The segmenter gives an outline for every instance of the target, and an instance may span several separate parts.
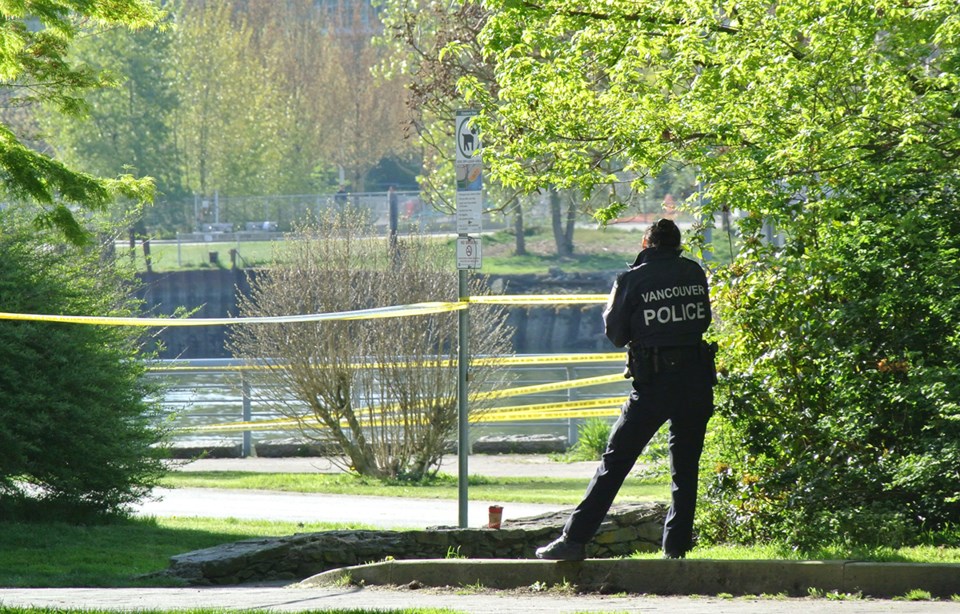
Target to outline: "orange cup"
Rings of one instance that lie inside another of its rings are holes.
[[[499,529],[501,526],[503,507],[498,505],[490,505],[488,512],[488,528]]]

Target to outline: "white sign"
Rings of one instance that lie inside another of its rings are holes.
[[[480,147],[479,132],[469,125],[471,119],[478,113],[473,110],[457,110],[456,115],[456,160],[455,164],[456,182],[456,219],[457,233],[461,235],[479,233],[482,229],[482,212],[483,200],[482,196],[483,168],[478,153]]]
[[[482,229],[482,192],[457,192],[456,197],[456,224],[457,234],[473,234],[480,233]]]
[[[479,159],[478,153],[481,147],[478,129],[470,125],[470,120],[478,113],[473,110],[458,110],[456,113],[456,163],[466,162]]]
[[[457,238],[457,269],[480,269],[482,265],[481,244],[479,238],[462,236]]]

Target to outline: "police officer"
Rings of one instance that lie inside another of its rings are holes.
[[[645,231],[643,248],[632,267],[617,277],[603,315],[606,335],[617,347],[628,346],[628,368],[624,375],[633,379],[631,392],[612,431],[601,461],[582,501],[569,518],[559,539],[535,551],[538,558],[552,560],[584,560],[586,544],[596,533],[623,482],[643,449],[664,423],[669,421],[669,450],[673,500],[665,521],[662,546],[666,558],[682,558],[691,547],[699,464],[707,423],[713,412],[714,358],[716,345],[703,343],[702,336],[712,321],[706,276],[698,262],[682,257],[680,230],[672,220],[662,219]]]

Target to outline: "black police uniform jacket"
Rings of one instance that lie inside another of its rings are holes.
[[[706,276],[702,267],[694,261],[680,255],[681,250],[672,248],[649,248],[640,252],[633,266],[618,276],[603,315],[606,336],[618,347],[623,347],[629,343],[632,349],[694,345],[699,344],[711,321],[710,302]]]

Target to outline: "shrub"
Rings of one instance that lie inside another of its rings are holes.
[[[290,402],[277,408],[285,415],[298,419],[303,436],[336,446],[344,454],[343,466],[362,475],[418,481],[437,470],[458,423],[457,388],[458,313],[449,312],[419,316],[234,327],[230,343],[234,353],[264,365],[263,378],[289,393]],[[341,213],[332,210],[318,224],[305,227],[284,244],[285,256],[255,280],[250,297],[241,301],[242,316],[337,312],[457,299],[458,282],[453,255],[445,244],[427,236],[409,235],[392,244],[388,237],[380,236],[359,211],[346,209]],[[495,359],[509,351],[509,336],[502,307],[477,304],[470,307],[470,354]],[[501,385],[507,371],[489,363],[470,364],[470,388],[474,390]],[[490,401],[471,398],[470,411],[473,416],[489,405]],[[490,291],[476,278],[468,289],[472,296]]]
[[[144,496],[160,477],[163,468],[155,445],[163,436],[156,424],[154,407],[145,400],[150,391],[131,329],[47,322],[0,320],[0,503],[2,518],[43,519],[82,521],[123,513],[126,505]],[[104,315],[130,315],[135,310],[115,269],[96,253],[48,244],[36,237],[7,228],[0,238],[0,301],[4,311],[20,313]]]
[[[954,191],[917,189],[897,195],[875,195],[870,206],[845,207],[843,201],[821,203],[805,227],[802,219],[795,222],[796,233],[782,250],[761,244],[748,235],[739,259],[716,280],[718,314],[724,334],[716,429],[704,464],[706,485],[699,526],[703,539],[744,542],[779,538],[800,546],[833,542],[857,542],[868,545],[899,544],[913,540],[923,531],[937,531],[960,522],[960,278],[960,199]]]
[[[605,450],[612,427],[608,420],[601,418],[590,418],[579,424],[577,430],[578,435],[577,442],[564,454],[564,459],[570,461],[582,461],[599,460]]]

